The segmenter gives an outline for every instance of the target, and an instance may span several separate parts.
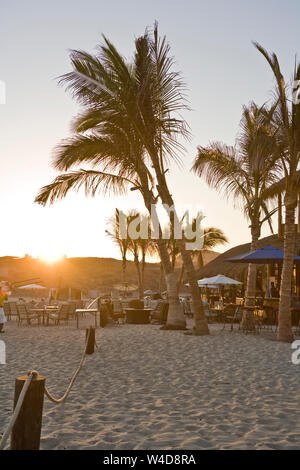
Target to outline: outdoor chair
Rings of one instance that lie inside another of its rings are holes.
[[[112,317],[116,324],[124,323],[125,319],[125,314],[123,310],[122,303],[119,301],[113,301],[113,310]]]
[[[208,304],[207,305],[203,305],[204,312],[207,320],[209,322],[211,322],[213,318],[212,314],[213,312],[212,313]]]
[[[30,312],[28,309],[26,304],[17,304],[18,318],[18,325],[19,325],[24,321],[29,325],[31,325],[31,322],[35,320],[36,320],[39,325],[40,323],[40,317],[38,314]]]
[[[74,302],[72,302],[68,304],[69,308],[68,314],[69,316],[69,318],[74,318],[76,314],[76,303]]]
[[[226,324],[230,324],[230,331],[233,331],[233,325],[238,322],[238,329],[240,329],[240,323],[242,319],[243,311],[242,305],[238,305],[237,307],[230,305],[225,308],[223,315],[223,320],[224,322],[222,331],[226,328]]]
[[[274,323],[274,317],[273,308],[271,307],[262,307],[258,312],[258,314],[261,318],[261,329],[273,330],[272,329],[272,327]]]
[[[17,320],[18,318],[18,313],[17,306],[17,302],[8,302],[10,311],[10,317],[16,317]]]
[[[153,319],[155,323],[160,323],[158,324],[166,323],[168,313],[169,305],[168,303],[163,301],[159,301],[157,304],[156,308],[151,312],[151,322]]]
[[[4,302],[3,307],[4,312],[5,316],[7,319],[8,320],[12,319],[11,318],[11,313],[10,306],[8,302]]]
[[[193,313],[191,309],[191,302],[190,302],[186,300],[182,302],[184,311],[184,313],[188,318],[192,318],[193,317]]]
[[[64,322],[68,323],[69,317],[69,305],[67,304],[62,304],[59,309],[58,312],[53,313],[49,313],[49,320],[55,321],[54,322],[55,325],[59,325],[61,321],[66,321]]]

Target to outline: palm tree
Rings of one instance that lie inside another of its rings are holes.
[[[52,204],[57,200],[63,199],[71,189],[77,191],[84,187],[86,195],[94,196],[101,191],[105,194],[123,194],[129,189],[140,191],[149,214],[154,215],[158,196],[154,196],[154,180],[148,167],[147,154],[138,133],[122,111],[117,95],[113,101],[113,95],[108,92],[102,81],[103,76],[108,80],[113,73],[108,64],[109,60],[109,51],[103,45],[102,50],[104,57],[102,61],[83,52],[75,51],[71,55],[74,71],[63,78],[75,86],[76,91],[75,95],[81,103],[85,104],[84,112],[73,122],[74,135],[57,146],[53,164],[55,168],[63,173],[56,177],[52,183],[43,187],[37,196],[35,202],[44,205],[48,202]],[[159,236],[156,240],[168,285],[169,310],[167,324],[169,328],[185,328],[185,320],[176,289],[177,284],[175,275],[172,269],[166,244],[162,237],[162,231],[159,224]],[[86,84],[97,83],[97,94],[92,91]],[[88,169],[76,169],[83,164],[88,164]],[[110,97],[117,111],[109,102]],[[128,73],[132,73],[132,69],[128,67]],[[106,44],[113,48],[107,40]],[[107,61],[104,60],[107,53]],[[108,103],[104,103],[107,97]],[[120,88],[120,93],[124,90]]]
[[[136,267],[138,279],[139,293],[140,298],[144,298],[144,280],[146,260],[146,255],[151,255],[154,251],[154,243],[151,239],[151,230],[149,224],[150,218],[143,214],[141,214],[135,210],[130,210],[127,216],[127,225],[128,245],[128,249],[132,254],[134,258],[134,262]],[[148,228],[147,232],[147,239],[140,236],[136,238],[131,237],[128,229],[132,221],[137,221],[136,230],[139,231],[144,222]]]
[[[132,83],[131,91],[128,91],[124,105],[125,112],[135,128],[139,133],[147,151],[156,176],[158,194],[169,215],[171,226],[180,221],[175,209],[175,205],[166,180],[167,166],[169,159],[178,160],[178,151],[183,150],[183,146],[179,143],[178,138],[189,136],[186,123],[180,116],[179,112],[187,108],[183,98],[184,88],[180,75],[173,71],[173,59],[169,56],[170,49],[165,37],[161,39],[158,35],[157,23],[155,24],[152,38],[147,31],[144,35],[136,40],[135,70],[137,79]],[[208,325],[204,312],[201,298],[197,283],[196,275],[191,256],[183,239],[178,239],[177,242],[187,274],[191,288],[192,299],[195,313],[194,317],[195,321],[194,334],[201,335],[209,334]],[[124,70],[124,63],[119,56],[115,56],[115,61],[122,64]],[[129,84],[127,90],[131,89]],[[166,280],[168,285],[168,276]]]
[[[177,138],[187,135],[186,124],[182,119],[172,116],[187,106],[183,104],[181,81],[178,74],[172,71],[173,60],[169,56],[169,48],[164,38],[161,42],[155,25],[153,40],[148,33],[136,40],[136,51],[133,64],[128,64],[106,37],[98,55],[93,56],[81,51],[72,51],[73,71],[63,76],[61,80],[88,109],[77,129],[86,131],[95,128],[102,130],[104,121],[119,129],[126,125],[130,127],[130,133],[135,135],[135,140],[139,140],[143,147],[146,176],[152,175],[152,183],[155,175],[158,194],[163,203],[171,207],[174,203],[167,186],[165,165],[170,158],[177,160],[176,150],[182,150]],[[185,243],[181,239],[178,242],[192,290],[192,294],[195,312],[196,332],[200,334],[209,333],[199,293],[193,264],[190,255],[185,249]],[[171,303],[180,308],[173,269],[166,268],[169,261],[165,257],[164,267],[169,299],[172,297]],[[155,205],[157,199],[152,193],[151,198],[149,193],[143,195],[146,207],[150,211],[151,204]],[[144,186],[144,178],[138,184]],[[184,322],[181,317],[182,327]],[[133,189],[139,189],[138,185]]]
[[[145,278],[146,258],[147,256],[151,257],[155,255],[157,251],[156,247],[156,243],[149,237],[148,239],[140,238],[137,240],[141,256],[141,277],[142,287],[141,289],[144,294]]]
[[[110,238],[119,248],[121,254],[122,260],[122,283],[126,282],[126,277],[127,257],[129,246],[129,239],[127,238],[121,237],[120,230],[120,212],[116,208],[114,217],[110,217],[107,223],[107,227],[108,227],[105,231]]]
[[[275,106],[268,111],[265,106],[259,107],[253,102],[249,107],[244,107],[243,113],[240,125],[241,130],[235,147],[230,147],[218,142],[211,144],[208,148],[198,147],[198,154],[191,169],[199,176],[203,176],[210,186],[233,196],[235,201],[242,202],[244,213],[250,222],[251,236],[251,250],[255,250],[261,233],[261,226],[267,220],[272,231],[271,218],[276,209],[270,211],[266,201],[268,188],[278,180],[281,168],[277,161],[277,154],[274,155],[274,130],[270,123],[274,113]],[[256,264],[249,264],[248,269],[247,284],[245,305],[253,305],[256,293]],[[242,327],[253,328],[253,318],[245,309],[242,322]]]
[[[275,53],[269,54],[259,43],[253,43],[259,52],[265,57],[274,75],[276,82],[275,94],[278,101],[278,107],[277,112],[274,117],[274,125],[278,130],[276,136],[276,142],[279,150],[285,177],[284,182],[285,196],[284,194],[285,217],[284,244],[284,257],[281,281],[278,326],[277,339],[280,341],[293,342],[293,335],[291,325],[291,289],[293,266],[293,258],[295,250],[295,210],[297,206],[297,195],[299,191],[300,181],[300,176],[298,171],[300,155],[300,107],[297,99],[293,95],[291,100],[288,95],[288,90],[283,77],[277,57]],[[300,76],[300,62],[295,63],[293,76],[294,84],[299,84]]]
[[[191,253],[193,260],[196,260],[197,264],[197,270],[204,266],[203,257],[203,250],[212,249],[219,245],[223,245],[229,242],[224,233],[221,229],[214,227],[205,227],[203,231],[203,242],[202,249],[198,250],[193,250]],[[184,265],[182,264],[178,282],[178,290],[182,283],[184,272]],[[192,221],[192,229],[195,233],[196,227],[196,221],[194,218]]]

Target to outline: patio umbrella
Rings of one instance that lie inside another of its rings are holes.
[[[204,286],[208,287],[211,285],[217,286],[236,285],[242,285],[243,283],[230,278],[220,274],[217,275],[212,277],[202,279],[197,281],[199,287]]]
[[[118,284],[113,286],[114,289],[123,292],[132,292],[137,290],[138,288],[139,287],[133,284],[129,284],[125,282],[126,283]]]
[[[258,249],[254,251],[242,254],[232,258],[228,258],[225,260],[234,263],[243,263],[266,264],[278,264],[283,263],[284,255],[284,251],[271,246],[265,246],[265,247]],[[300,263],[300,256],[294,255],[294,263]]]
[[[18,289],[46,289],[46,287],[36,284],[31,284],[27,285],[18,287]]]
[[[196,282],[198,282],[198,286],[202,288],[204,288],[217,289],[218,287],[217,285],[209,284],[203,284],[199,285],[199,281]],[[188,287],[191,285],[188,283],[187,283],[184,285]]]

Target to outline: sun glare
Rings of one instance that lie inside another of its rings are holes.
[[[48,251],[47,252],[39,254],[37,258],[46,263],[52,264],[59,261],[63,258],[63,255],[60,253]]]

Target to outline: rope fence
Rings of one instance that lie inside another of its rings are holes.
[[[95,346],[98,348],[95,338],[95,328],[89,327],[86,331],[86,339],[83,352],[79,363],[72,376],[68,386],[61,398],[55,398],[50,392],[45,385],[45,378],[40,376],[38,372],[34,370],[30,371],[25,377],[20,377],[16,379],[15,394],[15,402],[14,411],[7,428],[0,440],[0,450],[4,450],[9,436],[12,435],[11,449],[18,450],[34,450],[39,449],[39,445],[41,430],[41,426],[43,406],[43,399],[44,395],[52,402],[57,404],[65,401],[69,394],[78,375],[84,364],[86,356],[92,354]],[[25,397],[31,404],[30,408],[27,404],[28,410],[24,410],[24,405]],[[32,433],[28,432],[31,422],[34,428]],[[16,401],[17,388],[19,388],[20,392]],[[39,382],[38,388],[33,385]],[[31,391],[32,397],[29,397]],[[25,426],[26,428],[26,436],[25,433]],[[39,396],[36,396],[37,392]]]

